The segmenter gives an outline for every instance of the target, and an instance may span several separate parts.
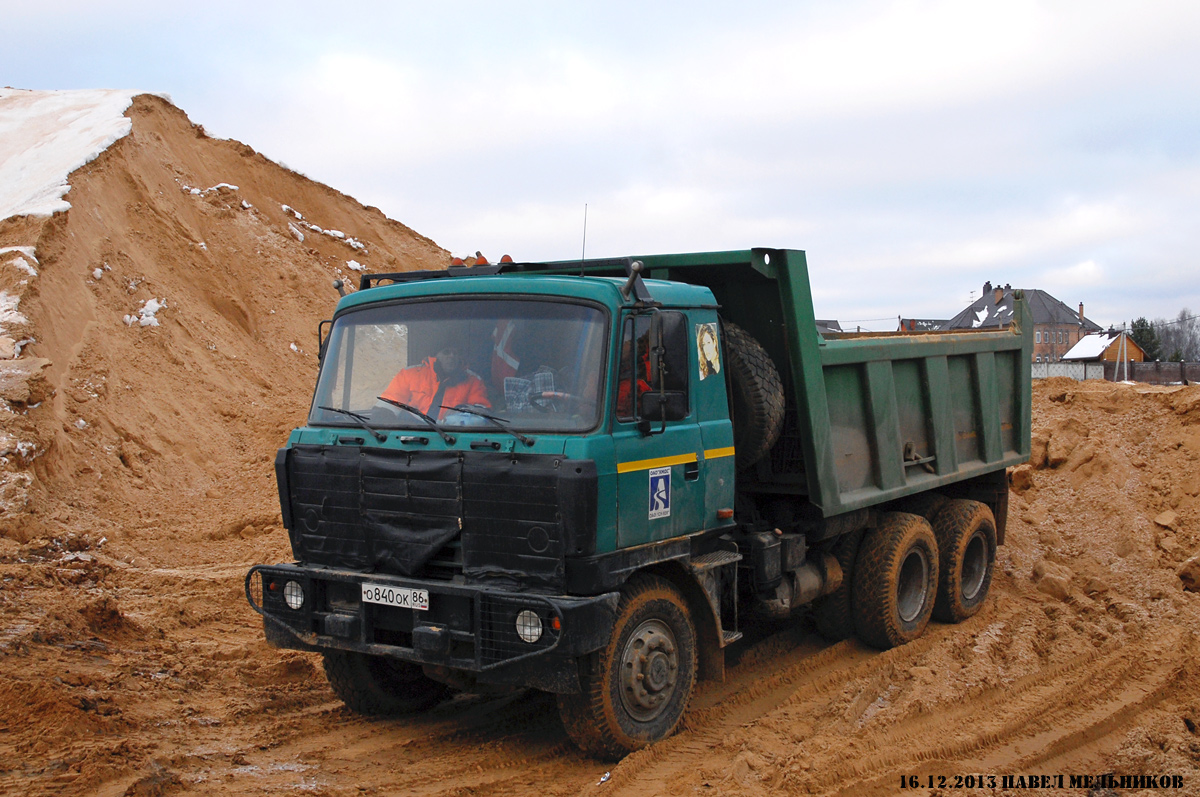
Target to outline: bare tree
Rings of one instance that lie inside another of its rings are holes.
[[[1200,362],[1200,317],[1194,314],[1187,308],[1182,308],[1174,320],[1156,319],[1152,324],[1160,342],[1160,349],[1163,359],[1170,361]]]

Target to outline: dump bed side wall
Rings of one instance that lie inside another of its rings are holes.
[[[781,252],[772,259],[780,285],[784,314],[796,321],[789,329],[791,375],[801,404],[800,423],[813,438],[811,459],[806,452],[806,471],[811,501],[821,507],[826,516],[878,503],[1005,468],[1028,459],[1031,416],[1030,354],[1032,350],[1032,324],[1026,302],[1018,301],[1012,329],[936,334],[891,334],[824,340],[815,332],[806,263],[802,252]]]

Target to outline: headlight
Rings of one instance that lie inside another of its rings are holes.
[[[294,610],[299,610],[304,604],[304,593],[303,589],[299,583],[295,581],[289,580],[284,584],[284,598],[288,607]]]
[[[515,626],[518,634],[522,640],[528,643],[534,643],[538,641],[542,635],[543,630],[541,618],[533,611],[527,609],[519,612],[516,618]]]

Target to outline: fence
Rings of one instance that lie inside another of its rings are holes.
[[[1032,378],[1066,377],[1078,380],[1102,379],[1117,381],[1124,379],[1126,373],[1121,363],[1109,362],[1082,363],[1078,362],[1031,363]],[[1200,363],[1156,362],[1129,362],[1128,367],[1128,380],[1159,385],[1189,383],[1200,383]]]
[[[1144,383],[1162,385],[1200,382],[1200,363],[1158,362],[1129,362],[1128,380]],[[1104,363],[1104,378],[1110,381],[1117,381],[1125,378],[1125,371],[1121,363]]]
[[[1106,374],[1102,363],[1062,362],[1055,363],[1035,363],[1031,364],[1032,372],[1032,378],[1036,379],[1052,377],[1066,377],[1082,381],[1086,379],[1104,379]]]

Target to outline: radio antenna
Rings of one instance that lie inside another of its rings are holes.
[[[583,238],[581,256],[581,271],[580,276],[584,276],[584,266],[583,264],[586,257],[586,240],[587,218],[587,203],[585,203],[585,208],[583,224]]]

